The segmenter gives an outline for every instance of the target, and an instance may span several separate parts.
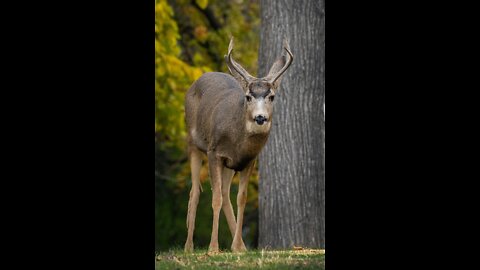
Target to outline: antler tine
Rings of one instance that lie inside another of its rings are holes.
[[[229,43],[228,50],[228,55],[230,55],[233,49],[234,40],[233,36],[232,36]]]

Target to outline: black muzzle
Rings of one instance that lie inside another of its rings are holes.
[[[263,125],[265,121],[266,123],[267,119],[267,118],[262,115],[259,115],[255,117],[254,120],[258,125]]]

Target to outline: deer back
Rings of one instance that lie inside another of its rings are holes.
[[[241,136],[244,124],[243,120],[244,112],[244,92],[236,80],[230,75],[218,72],[210,72],[203,75],[191,86],[186,95],[185,110],[186,120],[189,138],[190,142],[204,152],[210,150],[216,149],[218,144],[222,143],[225,145],[238,142]]]

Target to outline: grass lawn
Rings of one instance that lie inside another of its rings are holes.
[[[243,253],[233,253],[229,251],[224,251],[218,254],[212,255],[208,255],[206,250],[196,250],[192,253],[188,254],[184,253],[183,250],[172,250],[167,252],[157,253],[155,260],[155,270],[166,269],[214,269],[218,268],[225,269],[254,269],[258,268],[263,269],[325,269],[325,250],[317,249],[300,249],[298,250],[253,250]]]

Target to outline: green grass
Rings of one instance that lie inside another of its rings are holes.
[[[314,269],[325,269],[325,250],[315,249],[302,249],[300,250],[253,250],[243,253],[233,253],[229,251],[224,251],[218,254],[212,255],[207,254],[207,250],[196,250],[192,253],[184,253],[183,250],[172,250],[167,252],[157,253],[155,260],[155,270],[166,269],[214,269],[218,268],[225,269]]]

